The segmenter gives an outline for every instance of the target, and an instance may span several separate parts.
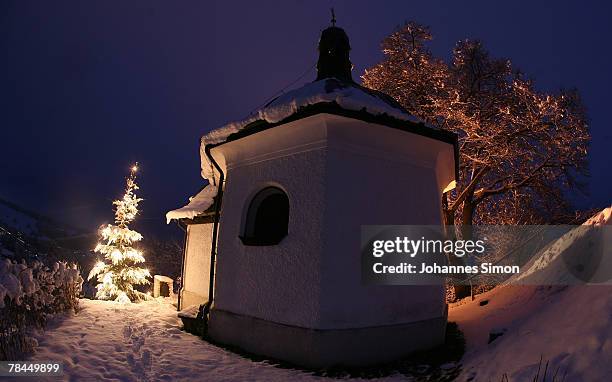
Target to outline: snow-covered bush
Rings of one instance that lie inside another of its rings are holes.
[[[0,360],[14,359],[25,352],[30,351],[34,340],[28,336],[29,329],[38,328],[43,328],[50,315],[70,310],[75,311],[78,307],[78,298],[80,294],[83,280],[76,265],[63,262],[57,262],[50,268],[39,262],[28,264],[24,262],[17,262],[7,259],[0,259]]]

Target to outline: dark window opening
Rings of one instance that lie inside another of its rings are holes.
[[[244,245],[257,245],[262,246],[278,244],[288,233],[289,211],[289,201],[287,196],[281,189],[274,187],[268,187],[257,193],[250,202],[247,212],[243,235],[241,238]]]

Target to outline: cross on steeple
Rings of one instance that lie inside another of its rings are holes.
[[[336,20],[334,8],[332,6],[331,11],[331,17],[332,15],[331,22],[332,26],[336,27],[335,26],[336,24]]]

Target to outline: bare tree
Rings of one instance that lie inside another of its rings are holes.
[[[447,62],[433,55],[426,45],[432,38],[429,28],[410,21],[386,38],[382,44],[384,60],[366,71],[362,77],[365,86],[382,91],[392,96],[410,112],[432,126],[449,130],[458,134],[460,149],[460,177],[456,189],[449,193],[443,204],[446,225],[458,225],[464,238],[471,237],[473,224],[539,224],[555,221],[556,216],[566,215],[572,210],[566,194],[568,190],[582,187],[580,180],[587,176],[587,153],[590,137],[585,109],[576,90],[562,90],[554,94],[538,91],[524,74],[514,68],[509,60],[492,58],[480,41],[467,40],[459,41],[454,48],[451,62]],[[465,295],[465,290],[456,294]]]
[[[586,155],[590,138],[585,111],[577,91],[561,91],[556,94],[549,94],[537,91],[532,82],[520,72],[513,69],[510,60],[492,58],[479,41],[466,40],[458,42],[453,52],[452,62],[447,63],[431,54],[425,44],[432,38],[428,28],[412,22],[405,25],[384,40],[382,46],[385,57],[382,62],[367,70],[362,77],[364,85],[384,92],[394,97],[410,112],[433,126],[450,130],[458,134],[460,146],[460,179],[457,188],[449,197],[446,209],[446,223],[468,226],[481,220],[498,224],[513,223],[541,223],[569,206],[565,193],[569,189],[580,186],[579,180],[587,174]]]

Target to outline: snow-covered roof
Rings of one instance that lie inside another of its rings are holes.
[[[402,121],[409,121],[415,123],[421,122],[406,111],[392,98],[380,92],[369,89],[352,82],[343,81],[335,78],[327,78],[309,83],[297,89],[288,92],[274,99],[261,109],[255,112],[245,119],[229,123],[222,127],[208,133],[202,137],[200,146],[202,170],[202,177],[210,181],[214,174],[205,152],[205,145],[221,143],[227,140],[230,135],[237,133],[256,122],[266,122],[270,124],[278,123],[290,117],[306,107],[318,104],[335,104],[341,109],[352,111],[361,111],[374,116],[387,116]]]
[[[390,97],[384,94],[361,86],[355,83],[343,81],[333,78],[327,78],[309,83],[297,89],[288,92],[274,99],[264,107],[243,120],[232,122],[203,136],[202,145],[224,142],[228,136],[239,131],[254,122],[263,121],[270,123],[277,123],[298,112],[301,108],[315,104],[335,102],[340,108],[355,111],[364,111],[373,115],[386,115],[397,119],[419,123],[417,119],[411,115]]]
[[[167,212],[166,215],[167,223],[171,223],[171,220],[186,219],[192,219],[204,212],[213,205],[215,195],[217,194],[217,187],[209,184],[197,194],[189,199],[190,200],[188,204],[180,208]]]
[[[205,149],[207,145],[223,143],[233,134],[241,131],[257,122],[264,122],[270,124],[275,124],[285,120],[307,107],[319,104],[331,104],[343,110],[351,111],[364,112],[372,116],[385,116],[400,121],[419,123],[421,122],[406,111],[392,98],[380,92],[363,87],[356,83],[333,78],[327,78],[309,83],[297,89],[288,92],[274,99],[265,106],[245,119],[229,123],[222,127],[208,133],[201,138],[200,154],[201,158],[201,174],[203,178],[208,180],[210,184],[214,184],[213,178],[215,173],[207,155]],[[212,199],[217,191],[216,187],[207,186],[184,207],[166,213],[167,220],[186,218],[192,218],[203,212],[212,205]]]

